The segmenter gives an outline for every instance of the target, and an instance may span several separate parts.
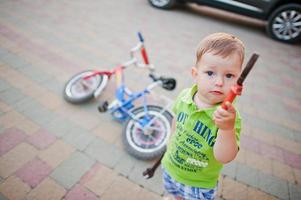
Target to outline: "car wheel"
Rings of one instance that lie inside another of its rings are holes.
[[[267,28],[267,32],[272,38],[277,40],[280,41],[288,43],[295,43],[301,40],[301,5],[297,4],[288,4],[280,7],[273,12],[270,16],[268,20]]]
[[[176,5],[177,1],[175,0],[148,0],[151,5],[157,8],[164,9],[170,9],[174,7]]]

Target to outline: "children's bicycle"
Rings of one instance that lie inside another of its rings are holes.
[[[170,100],[164,107],[156,105],[152,105],[148,104],[147,97],[155,87],[160,86],[167,90],[173,90],[176,85],[176,80],[172,78],[160,77],[156,76],[154,72],[154,67],[149,61],[144,45],[144,40],[140,32],[138,35],[140,41],[130,52],[131,59],[109,71],[90,70],[81,72],[73,76],[66,84],[64,88],[64,97],[68,102],[76,104],[85,102],[100,95],[113,75],[116,77],[116,85],[115,98],[110,104],[106,101],[102,102],[98,107],[99,112],[109,112],[115,120],[124,123],[123,134],[123,142],[126,149],[129,153],[137,158],[146,160],[154,158],[161,155],[165,150],[171,131],[171,125],[173,117],[171,113],[167,110],[171,104]],[[135,66],[141,68],[149,69],[149,77],[154,81],[140,92],[132,92],[125,84],[123,71],[130,66]],[[134,101],[143,98],[143,105],[135,108]],[[140,50],[142,61],[138,60],[136,55]]]

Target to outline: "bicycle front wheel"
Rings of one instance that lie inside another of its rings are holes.
[[[84,71],[79,73],[75,75],[69,80],[67,82],[65,85],[63,94],[65,100],[71,103],[77,104],[78,103],[82,103],[87,101],[93,98],[93,95],[97,88],[102,87],[103,87],[107,84],[108,78],[106,75],[96,75],[86,80],[83,79],[83,77],[87,76],[93,73],[93,70],[87,70],[89,71]]]
[[[171,113],[166,110],[164,112],[162,107],[158,106],[148,105],[147,108],[147,112],[145,112],[144,107],[135,108],[132,112],[135,116],[135,120],[130,118],[125,122],[123,132],[123,142],[126,149],[130,154],[139,159],[148,160],[155,158],[161,155],[165,152],[167,143],[171,132],[171,125],[173,117]],[[151,122],[147,127],[142,128],[138,121],[145,121]]]

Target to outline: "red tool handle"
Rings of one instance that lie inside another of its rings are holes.
[[[228,102],[232,103],[237,95],[241,95],[242,89],[243,88],[242,85],[239,85],[237,84],[233,86],[230,91],[226,98],[224,100],[221,106],[223,106],[221,107],[226,110],[229,108],[226,106],[226,102]]]

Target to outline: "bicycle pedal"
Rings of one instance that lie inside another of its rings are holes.
[[[108,105],[110,104],[106,101],[102,102],[98,107],[98,111],[102,113],[107,111],[108,109]]]

